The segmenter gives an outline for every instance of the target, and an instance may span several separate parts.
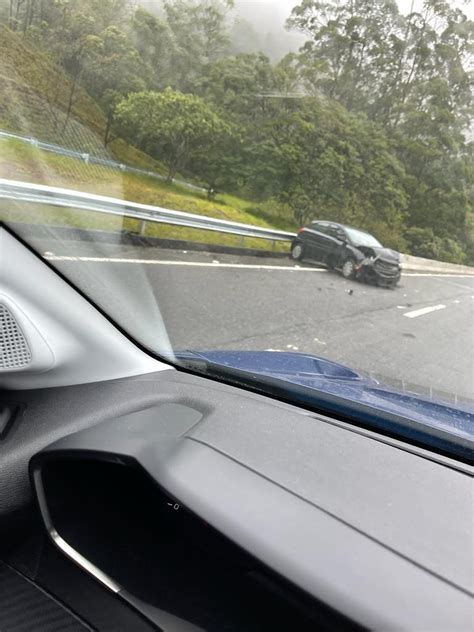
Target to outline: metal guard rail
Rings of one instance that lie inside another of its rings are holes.
[[[160,207],[121,200],[117,198],[102,196],[73,190],[30,183],[0,178],[0,198],[32,203],[61,207],[121,216],[152,222],[231,234],[246,237],[258,238],[275,241],[290,241],[295,237],[294,233],[282,231],[203,216],[185,212],[167,209]]]
[[[86,164],[97,165],[125,172],[134,173],[148,176],[162,181],[166,180],[165,176],[156,172],[133,167],[110,159],[101,157],[84,151],[78,151],[60,146],[55,144],[44,142],[32,137],[28,137],[0,130],[0,139],[12,139],[24,142],[44,151],[51,152],[60,155],[79,160]],[[173,178],[174,183],[189,189],[204,192],[207,190],[197,185],[175,178]]]

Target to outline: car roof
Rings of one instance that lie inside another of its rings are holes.
[[[343,224],[329,220],[313,220],[312,219],[311,224],[319,223],[326,224],[338,227],[345,229],[348,229],[355,230],[361,233],[368,235],[373,236],[372,234],[365,230],[357,228],[353,226]]]
[[[343,225],[337,222],[336,222],[329,220],[321,220],[317,219],[319,220],[313,220],[309,223],[314,224],[316,223],[321,224],[325,224],[333,226],[342,227],[340,228],[345,228],[347,227]]]

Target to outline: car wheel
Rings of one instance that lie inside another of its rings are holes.
[[[298,242],[293,245],[291,249],[291,258],[295,260],[299,260],[303,259],[304,249],[302,244]]]
[[[354,278],[355,274],[355,263],[353,259],[349,258],[344,261],[344,262],[341,269],[342,276],[347,279]]]

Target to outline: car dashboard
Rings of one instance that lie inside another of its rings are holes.
[[[79,613],[95,629],[105,629],[105,601],[139,618],[129,629],[202,630],[467,629],[472,607],[472,560],[460,552],[469,550],[472,527],[469,508],[472,481],[466,465],[293,406],[183,372],[169,370],[152,375],[49,390],[16,392],[22,412],[0,445],[6,457],[0,490],[2,517],[16,516],[34,503],[47,541],[24,567],[24,546],[0,556],[9,567],[18,571]],[[88,582],[88,590],[101,595],[95,620],[89,603],[78,603],[76,582]],[[110,629],[128,629],[115,621]]]

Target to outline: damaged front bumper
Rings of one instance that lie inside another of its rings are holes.
[[[356,265],[356,275],[360,280],[376,282],[378,285],[389,286],[394,286],[399,282],[401,275],[400,263],[385,260],[378,257],[367,257]]]

